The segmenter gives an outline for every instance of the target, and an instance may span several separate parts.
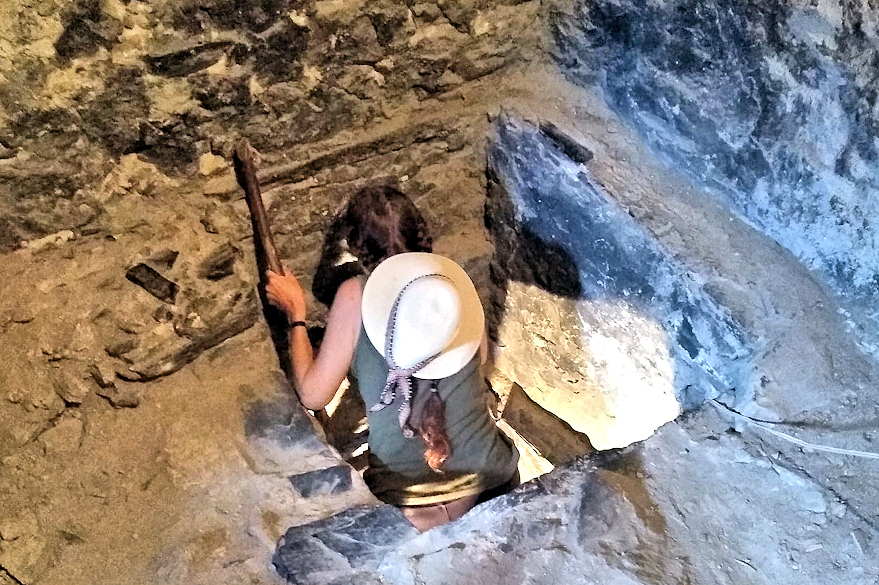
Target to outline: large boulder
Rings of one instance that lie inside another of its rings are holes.
[[[737,323],[703,290],[697,279],[678,266],[654,239],[592,179],[569,141],[503,114],[498,120],[489,153],[489,195],[487,218],[496,250],[491,272],[498,287],[494,319],[499,351],[495,365],[506,377],[521,384],[532,399],[589,437],[596,449],[621,447],[646,438],[681,412],[720,394],[745,390],[749,385],[751,345]]]

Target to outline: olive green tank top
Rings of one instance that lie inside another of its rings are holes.
[[[366,404],[369,429],[369,466],[363,476],[371,491],[382,501],[395,505],[429,505],[477,494],[508,482],[517,470],[518,452],[498,429],[489,413],[485,399],[486,389],[478,354],[461,370],[452,376],[437,381],[437,390],[445,405],[446,428],[451,444],[451,453],[439,472],[432,470],[424,460],[424,441],[419,437],[405,438],[398,422],[398,411],[403,397],[400,391],[392,404],[375,413],[368,410],[379,401],[389,370],[384,357],[372,346],[362,325],[351,367],[351,373]]]

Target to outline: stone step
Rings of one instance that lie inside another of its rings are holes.
[[[297,476],[336,466],[341,463],[341,459],[325,441],[319,433],[318,427],[298,401],[292,389],[282,373],[276,372],[276,385],[279,390],[271,399],[254,401],[246,405],[245,416],[246,455],[249,465],[254,472],[261,474],[277,474],[289,476]]]
[[[280,540],[272,562],[279,574],[293,585],[323,585],[331,583],[369,582],[364,580],[377,569],[383,558],[403,542],[416,536],[418,532],[405,518],[397,507],[386,505],[353,508],[326,519],[290,528]]]

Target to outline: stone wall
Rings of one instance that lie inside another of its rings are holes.
[[[0,7],[0,175],[0,251],[8,251],[29,240],[64,229],[91,231],[103,214],[97,185],[122,155],[135,154],[170,174],[189,175],[198,171],[198,160],[207,153],[229,157],[234,141],[243,136],[262,152],[301,147],[294,157],[309,158],[307,145],[388,118],[418,102],[449,93],[520,58],[533,44],[521,42],[521,30],[534,20],[535,9],[518,10],[519,0],[418,3],[398,1],[230,0],[64,0],[13,0]]]
[[[879,8],[873,2],[783,1],[757,2],[669,0],[655,1],[625,0],[614,2],[583,0],[565,8],[554,7],[549,18],[559,64],[575,83],[602,87],[608,100],[667,160],[684,168],[698,181],[710,187],[738,213],[794,253],[810,267],[822,272],[840,293],[854,301],[855,312],[874,316],[879,298],[879,233],[875,224],[879,207]]]

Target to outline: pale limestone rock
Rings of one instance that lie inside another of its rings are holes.
[[[655,324],[621,307],[600,307],[555,296],[535,286],[511,282],[507,289],[506,316],[499,337],[501,347],[494,366],[505,376],[520,383],[530,398],[571,425],[574,430],[586,434],[597,449],[619,448],[647,438],[660,426],[673,419],[680,413],[673,389],[672,363],[664,332]],[[597,310],[607,318],[601,328],[585,327],[580,316],[580,311],[593,312]],[[618,325],[616,332],[607,332],[608,323]]]
[[[339,84],[349,92],[361,99],[374,99],[380,97],[380,88],[385,84],[385,79],[383,75],[370,66],[366,65],[352,65],[345,68],[339,79]]]
[[[56,392],[66,404],[73,405],[81,404],[90,391],[87,385],[77,377],[68,372],[56,371],[53,375],[53,384]]]
[[[166,120],[185,113],[198,104],[192,97],[192,87],[186,79],[157,79],[147,85],[147,94],[151,101],[150,120]]]
[[[621,208],[601,190],[572,156],[583,158],[575,140],[556,129],[541,129],[515,121],[506,115],[498,119],[496,136],[488,157],[492,172],[488,213],[496,247],[505,251],[493,263],[493,279],[501,285],[495,302],[504,308],[497,317],[499,354],[495,365],[506,377],[521,384],[532,400],[587,435],[598,450],[622,447],[649,437],[657,428],[675,418],[682,409],[692,409],[726,388],[748,388],[750,340],[738,324]]]
[[[306,88],[306,89],[310,91],[319,85],[323,78],[322,72],[318,68],[308,64],[303,65],[302,81]]]
[[[251,76],[249,83],[249,90],[252,98],[256,98],[261,95],[265,92],[265,88],[261,85],[255,76]]]
[[[375,65],[375,69],[379,72],[385,74],[392,72],[395,67],[395,63],[392,58],[388,57],[379,61]]]
[[[315,3],[314,8],[315,12],[314,17],[319,20],[332,20],[345,22],[349,21],[360,14],[360,8],[364,0],[323,0]]]
[[[72,416],[68,417],[65,415],[60,422],[50,429],[44,432],[40,435],[38,440],[43,447],[45,454],[49,456],[64,453],[68,453],[77,450],[81,443],[83,432],[83,422],[79,419]]]
[[[24,243],[24,247],[31,251],[36,251],[51,247],[57,247],[75,238],[74,232],[70,230],[61,230],[61,231],[45,236],[41,238]]]
[[[409,47],[418,49],[432,55],[446,54],[450,53],[453,48],[459,46],[468,40],[468,35],[462,33],[449,23],[442,23],[440,24],[432,24],[418,28],[408,41]]]
[[[63,407],[50,381],[43,372],[35,372],[28,380],[24,381],[26,385],[30,387],[29,398],[25,404],[25,408],[30,411],[36,410],[55,411],[60,411]]]
[[[21,537],[10,543],[4,544],[0,553],[0,565],[19,582],[25,585],[35,584],[52,563],[51,549],[48,542],[43,538],[37,535],[28,535]]]
[[[490,33],[494,28],[491,22],[487,19],[483,13],[479,12],[470,24],[470,29],[473,36],[481,36]]]
[[[304,13],[294,10],[293,10],[288,13],[288,16],[295,25],[302,27],[307,27],[309,23],[309,19]]]
[[[224,53],[218,61],[204,70],[208,75],[217,76],[222,76],[227,74],[229,68],[228,65],[228,58]]]
[[[209,176],[228,168],[228,162],[221,156],[210,153],[204,153],[199,160],[199,173],[203,176]]]
[[[96,195],[99,202],[105,202],[116,197],[123,197],[127,195],[149,196],[154,194],[161,189],[168,189],[176,187],[178,183],[164,174],[154,165],[140,159],[137,154],[129,154],[121,157],[117,166],[104,178]]]

